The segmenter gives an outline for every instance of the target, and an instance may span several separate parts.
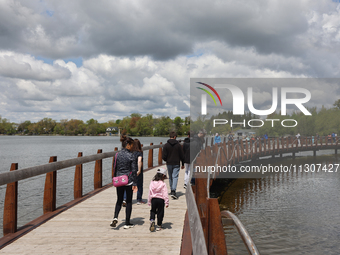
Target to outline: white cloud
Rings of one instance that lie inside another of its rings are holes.
[[[115,2],[104,0],[94,2],[88,1],[23,1],[5,0],[0,2],[0,84],[1,94],[0,111],[2,116],[16,122],[49,116],[55,119],[76,118],[85,120],[95,117],[102,121],[125,116],[137,111],[143,114],[152,113],[156,115],[187,116],[189,112],[190,78],[236,77],[258,78],[317,77],[340,77],[340,64],[338,50],[340,41],[339,24],[340,6],[330,1],[301,0],[274,1],[270,0],[252,1],[189,1],[151,2],[121,1]],[[328,86],[326,92],[320,88],[315,98],[315,105],[328,104],[339,96],[338,87]],[[269,95],[263,94],[255,98],[255,102],[267,101]],[[83,58],[83,66],[78,66],[68,59]]]
[[[23,79],[43,81],[49,81],[59,79],[65,79],[69,78],[71,74],[68,69],[64,68],[56,63],[52,66],[48,64],[45,64],[42,60],[37,60],[33,57],[29,55],[25,54],[20,54],[12,52],[7,51],[3,52],[0,52],[0,75],[6,77]]]

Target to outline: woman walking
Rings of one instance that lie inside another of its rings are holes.
[[[138,139],[134,139],[134,145],[133,152],[136,158],[138,168],[137,175],[137,205],[144,204],[146,204],[145,203],[142,198],[143,192],[143,152],[142,150],[140,141]]]
[[[136,185],[137,166],[137,162],[132,152],[133,150],[133,139],[124,135],[122,135],[120,140],[122,143],[122,150],[116,154],[114,166],[114,176],[118,176],[127,175],[128,177],[128,184],[120,187],[116,187],[117,195],[117,200],[115,208],[114,217],[110,225],[112,227],[116,227],[118,220],[118,216],[122,206],[124,194],[126,191],[126,213],[125,224],[124,229],[132,228],[134,225],[130,221],[131,214],[132,210],[132,198],[133,192],[132,187]]]

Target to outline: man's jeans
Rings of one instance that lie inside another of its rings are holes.
[[[172,191],[176,191],[178,180],[179,173],[180,169],[180,166],[178,165],[167,165],[168,172],[169,176],[169,182],[171,190]]]

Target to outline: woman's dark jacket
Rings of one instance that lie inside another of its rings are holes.
[[[137,185],[136,180],[137,182],[137,169],[138,171],[137,162],[134,154],[124,147],[120,152],[119,151],[117,156],[116,163],[116,167],[114,176],[120,176],[125,175],[129,176],[129,183],[134,183],[131,185],[135,186]]]

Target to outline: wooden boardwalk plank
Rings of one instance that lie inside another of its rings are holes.
[[[149,232],[149,224],[150,208],[147,204],[141,205],[136,205],[136,194],[134,194],[131,221],[136,227],[129,229],[123,229],[125,216],[125,207],[121,210],[117,227],[116,229],[110,227],[116,200],[116,189],[113,187],[105,190],[62,213],[39,227],[0,250],[0,254],[105,254],[109,253],[114,254],[146,254],[150,255],[157,254],[180,254],[182,234],[186,209],[185,190],[183,187],[184,181],[184,169],[181,169],[179,177],[177,190],[178,200],[174,200],[170,198],[170,207],[165,209],[165,216],[163,221],[164,231]],[[156,171],[155,169],[144,173],[144,190],[143,199],[147,199],[149,183]],[[165,180],[169,191],[169,181]]]

